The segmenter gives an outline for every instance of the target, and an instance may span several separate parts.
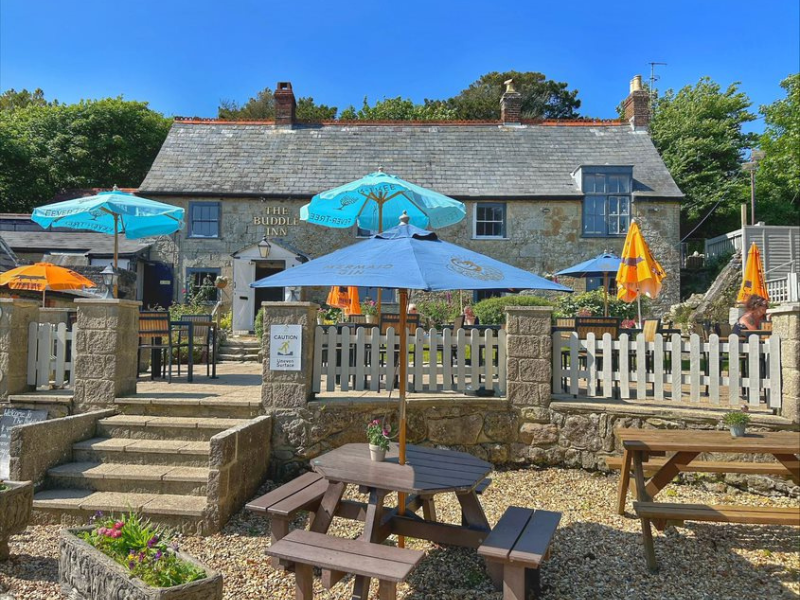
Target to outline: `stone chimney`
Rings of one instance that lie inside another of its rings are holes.
[[[291,128],[295,122],[296,103],[294,94],[292,90],[292,86],[290,82],[278,82],[274,95],[275,105],[275,121],[277,125]]]
[[[520,118],[522,99],[521,94],[515,90],[512,79],[504,82],[506,89],[502,96],[500,101],[501,109],[501,120],[503,124],[512,124],[516,125],[520,124]]]
[[[624,113],[625,119],[633,126],[634,130],[641,129],[648,130],[651,115],[650,110],[650,93],[642,89],[642,80],[641,75],[637,75],[630,81],[630,91],[629,95],[624,102]]]

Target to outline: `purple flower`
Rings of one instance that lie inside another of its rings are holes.
[[[153,536],[147,543],[148,548],[151,548],[157,544],[158,540],[158,536]]]
[[[138,557],[138,561],[141,563],[145,558],[145,554],[144,552],[140,552]]]
[[[161,559],[162,555],[162,553],[160,550],[156,552],[155,558],[156,562],[157,560]]]
[[[129,569],[133,570],[134,569],[136,564],[135,561],[132,560],[128,562]]]

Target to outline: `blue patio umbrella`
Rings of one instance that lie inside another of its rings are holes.
[[[300,219],[319,225],[336,228],[346,228],[357,224],[361,228],[379,232],[396,225],[404,211],[408,214],[411,224],[417,227],[438,229],[460,222],[467,213],[463,203],[439,193],[403,180],[396,176],[380,172],[374,172],[354,181],[333,189],[322,192],[314,196],[309,204],[301,207]]]
[[[181,229],[183,225],[184,209],[120,191],[115,186],[112,191],[102,192],[93,196],[78,198],[35,208],[30,218],[43,227],[62,227],[94,231],[114,235],[114,255],[113,264],[116,271],[118,264],[118,235],[122,234],[131,239],[170,234]]]
[[[401,225],[375,235],[369,239],[336,251],[293,268],[251,283],[251,287],[318,286],[367,286],[399,289],[400,347],[404,349],[406,342],[407,289],[430,291],[461,289],[496,289],[511,290],[534,289],[570,292],[571,289],[526,271],[442,240],[433,232],[424,230],[408,224],[408,216],[401,217]],[[403,465],[405,458],[406,420],[405,386],[407,364],[400,360],[400,460]]]
[[[608,292],[607,288],[608,284],[608,274],[617,272],[621,258],[610,252],[605,252],[591,259],[557,272],[556,275],[562,275],[581,278],[598,277],[603,277],[604,300],[604,314],[608,317]]]

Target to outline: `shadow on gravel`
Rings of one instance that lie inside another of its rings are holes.
[[[0,563],[0,582],[5,577],[13,577],[17,579],[31,581],[44,581],[58,583],[58,560],[54,558],[35,556],[28,554],[15,554],[12,547],[12,552],[10,558],[6,561]]]

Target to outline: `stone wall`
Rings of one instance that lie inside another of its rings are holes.
[[[7,402],[10,395],[27,391],[28,329],[30,323],[36,321],[39,309],[37,303],[31,301],[2,298],[0,304],[0,403]]]
[[[37,486],[43,483],[48,469],[72,460],[72,447],[74,443],[95,437],[97,420],[116,414],[114,410],[101,410],[79,415],[33,423],[12,428],[10,444],[10,479],[15,480],[31,480]]]
[[[308,200],[268,200],[263,202],[258,199],[204,197],[191,200],[221,202],[220,239],[189,239],[185,232],[158,239],[152,251],[152,258],[176,265],[175,281],[177,291],[185,288],[186,269],[190,267],[220,267],[222,275],[233,281],[231,254],[247,246],[257,243],[264,234],[279,243],[283,242],[312,257],[317,257],[356,242],[355,229],[333,229],[309,224],[299,220],[299,210]],[[536,273],[555,272],[606,251],[621,252],[625,238],[582,238],[582,202],[575,200],[515,200],[507,202],[507,240],[486,240],[472,239],[475,202],[466,200],[467,217],[459,223],[438,231],[444,239]],[[653,252],[668,274],[660,298],[652,304],[656,313],[679,301],[680,279],[680,206],[678,202],[652,201],[637,199],[634,204],[634,213]],[[163,201],[188,209],[189,200],[181,197],[164,197]],[[585,283],[577,280],[577,289],[582,290]]]
[[[246,502],[252,498],[266,477],[270,462],[270,452],[272,429],[272,419],[266,416],[259,416],[246,423],[219,433],[210,439],[210,450],[208,490],[207,496],[209,505],[218,509],[219,513],[208,516],[210,531],[218,531]]]

